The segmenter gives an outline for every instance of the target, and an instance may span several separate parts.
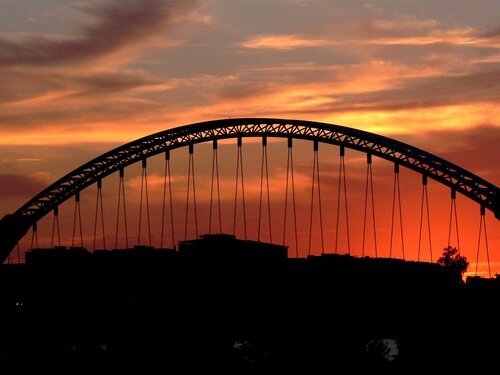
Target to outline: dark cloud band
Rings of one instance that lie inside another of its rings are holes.
[[[21,42],[17,42],[4,38],[0,38],[0,66],[26,65],[35,66],[52,65],[84,62],[104,56],[128,46],[142,41],[168,25],[190,10],[195,5],[195,0],[131,1],[126,0],[109,3],[100,3],[83,7],[83,10],[97,18],[97,22],[83,29],[83,35],[77,38],[65,39],[50,39],[45,37],[35,36]]]

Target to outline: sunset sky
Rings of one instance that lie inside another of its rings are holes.
[[[393,137],[443,157],[479,175],[496,185],[500,185],[500,2],[496,0],[445,0],[441,1],[379,0],[203,0],[195,1],[3,0],[0,18],[0,216],[13,211],[53,181],[88,160],[118,145],[149,134],[179,125],[220,118],[251,117],[295,118],[340,124]],[[500,225],[488,211],[487,224],[494,271],[500,272]],[[478,206],[464,202],[461,217],[475,219],[469,247],[477,246]],[[477,251],[469,248],[471,259]]]

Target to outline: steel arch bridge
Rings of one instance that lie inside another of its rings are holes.
[[[136,140],[114,149],[86,163],[58,180],[27,202],[15,212],[4,217],[0,222],[0,235],[3,240],[0,246],[0,263],[5,260],[17,243],[36,222],[74,195],[105,177],[125,167],[166,151],[199,143],[232,138],[255,137],[276,137],[305,140],[331,144],[355,150],[385,159],[398,165],[404,166],[425,176],[429,177],[476,202],[484,209],[492,211],[497,219],[500,219],[500,188],[480,177],[450,162],[414,146],[383,136],[343,126],[317,122],[297,120],[264,118],[237,118],[210,121],[177,127],[153,134]]]

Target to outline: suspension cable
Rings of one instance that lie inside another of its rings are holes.
[[[396,203],[396,193],[397,195],[397,199],[399,212],[400,230],[401,239],[402,253],[403,259],[405,259],[404,239],[403,234],[402,209],[400,189],[399,174],[399,164],[396,162],[394,165],[394,174],[393,195],[392,210],[391,225],[390,248],[390,258],[392,258],[393,241],[394,229],[394,224],[395,220],[394,216]]]
[[[258,227],[258,234],[257,239],[260,243],[260,238],[262,215],[263,187],[264,179],[264,169],[265,171],[266,182],[267,196],[267,204],[268,216],[269,232],[270,242],[272,243],[271,218],[270,198],[269,183],[268,167],[267,148],[267,137],[263,135],[262,140],[261,168],[261,178],[260,185],[259,204]]]
[[[489,276],[491,278],[490,258],[489,255],[489,247],[487,233],[486,223],[485,210],[483,206],[481,211],[483,220],[484,231],[485,239],[486,250],[488,266]]]
[[[236,233],[236,222],[237,212],[238,190],[239,176],[241,173],[241,180],[242,202],[243,213],[244,235],[244,239],[247,240],[246,207],[245,201],[244,182],[243,165],[242,142],[242,137],[239,135],[237,138],[237,151],[236,174],[235,194],[234,207],[233,230],[233,235],[237,234]]]
[[[37,223],[35,222],[32,226],[32,230],[31,247],[33,250],[35,244],[36,248],[39,248],[38,236]]]
[[[185,220],[184,237],[184,241],[188,240],[187,239],[187,233],[189,206],[189,199],[191,171],[191,145],[189,145],[190,149],[189,150],[188,169],[187,178],[188,176],[187,185],[186,203],[185,208]]]
[[[293,140],[290,136],[288,139],[288,146],[287,169],[286,177],[285,198],[284,220],[283,241],[283,246],[286,240],[287,214],[288,197],[289,185],[289,177],[291,177],[292,189],[292,200],[293,208],[294,226],[294,230],[295,248],[296,258],[300,257],[299,256],[298,239],[297,226],[296,203],[295,194],[294,173],[293,166]]]
[[[349,218],[348,213],[348,208],[347,187],[346,179],[345,162],[345,149],[342,145],[340,149],[341,155],[341,163],[343,171],[343,178],[344,194],[345,212],[346,220],[347,242],[348,252],[349,256],[351,254],[350,237]]]
[[[455,225],[457,241],[458,251],[459,255],[460,253],[460,242],[459,235],[458,216],[456,202],[456,191],[453,187],[451,190],[451,195],[450,216],[449,221],[448,242],[448,247],[452,246],[451,245],[451,237],[453,218],[455,219]]]
[[[335,254],[339,253],[338,252],[339,223],[340,219],[340,202],[342,182],[342,159],[343,161],[342,150],[341,152],[339,162],[338,184],[337,205],[336,220],[335,241]]]
[[[311,256],[312,233],[313,219],[314,197],[315,180],[316,180],[315,176],[316,172],[316,155],[317,157],[316,150],[316,141],[314,141],[314,150],[313,165],[312,170],[311,191],[310,216],[309,231],[308,252],[308,256]]]
[[[195,185],[194,162],[193,158],[194,148],[194,144],[189,144],[189,148],[188,171],[188,181],[186,201],[185,219],[185,223],[184,240],[187,240],[188,217],[189,215],[189,202],[191,177],[193,181],[193,193],[195,224],[195,230],[196,238],[198,238],[197,212],[196,195]]]
[[[347,248],[349,256],[351,252],[350,243],[350,234],[349,225],[348,208],[347,191],[347,187],[345,167],[345,147],[340,145],[339,173],[337,203],[336,233],[335,238],[335,254],[337,254],[338,250],[339,225],[340,219],[340,208],[341,202],[342,186],[344,190],[345,216],[346,221],[347,241]]]
[[[458,219],[458,215],[456,203],[456,199],[454,199],[453,204],[454,202],[455,220],[455,228],[457,235],[457,244],[459,249],[461,248],[460,243],[459,234]]]
[[[122,167],[120,170],[120,179],[122,194],[123,207],[124,219],[125,232],[126,248],[129,248],[128,224],[127,219],[126,200],[125,191],[124,170]]]
[[[265,150],[265,157],[266,177],[267,198],[268,219],[269,233],[269,242],[272,243],[272,239],[271,210],[271,206],[269,182],[269,171],[268,162],[267,147],[267,143],[266,141]]]
[[[192,176],[193,190],[193,198],[194,208],[195,226],[195,230],[196,238],[198,238],[199,230],[198,232],[198,227],[197,206],[196,191],[195,176],[195,172],[194,157],[193,152],[194,154],[194,146],[192,145],[191,149],[190,158],[192,166],[191,167]]]
[[[430,261],[431,262],[433,262],[432,244],[431,225],[430,207],[429,202],[427,185],[425,185],[425,191],[424,189],[425,195],[426,209],[427,217],[428,237],[429,241]]]
[[[298,259],[299,255],[298,234],[297,217],[296,205],[295,184],[294,176],[293,159],[293,152],[291,146],[289,150],[290,152],[290,164],[291,168],[292,190],[293,209],[294,217],[294,232],[296,251],[296,256]]]
[[[101,179],[98,179],[98,184],[96,198],[95,214],[94,219],[94,223],[93,242],[93,250],[97,249],[96,248],[96,242],[97,232],[99,207],[100,191],[99,182],[100,184]]]
[[[120,167],[119,172],[118,200],[117,209],[116,224],[115,241],[114,246],[115,250],[118,246],[119,225],[120,213],[120,206],[121,200],[123,203],[124,220],[125,232],[125,236],[126,248],[129,248],[128,235],[127,215],[126,212],[125,188],[124,179],[124,169]]]
[[[103,249],[106,249],[104,222],[103,200],[102,193],[102,180],[100,177],[97,181],[97,187],[96,204],[95,217],[94,226],[93,249],[96,250],[97,230],[98,222],[98,218],[99,208],[101,213],[100,217],[101,221],[102,239],[103,243]]]
[[[223,233],[222,226],[222,219],[221,206],[220,185],[219,171],[218,156],[218,151],[216,150],[215,156],[216,168],[215,167],[216,171],[217,193],[218,207],[219,229],[219,233]]]
[[[176,247],[175,246],[174,224],[173,219],[173,210],[172,193],[171,184],[170,161],[170,150],[166,150],[165,153],[164,181],[163,187],[162,210],[161,237],[160,235],[160,248],[163,248],[163,244],[165,224],[166,197],[167,193],[167,185],[168,183],[169,195],[170,212],[171,230],[172,248]]]
[[[475,272],[475,276],[479,275],[478,274],[478,270],[479,256],[481,239],[482,227],[483,222],[482,218],[482,214],[481,213],[480,220],[479,230],[478,243],[476,259]]]
[[[74,217],[73,223],[72,240],[71,246],[74,247],[75,240],[75,236],[77,219],[77,214],[79,206],[79,194],[78,191],[75,195]]]
[[[320,176],[319,158],[318,149],[315,150],[316,156],[316,163],[317,173],[316,173],[318,185],[318,194],[319,208],[320,226],[321,240],[321,244],[322,254],[325,254],[324,243],[323,220],[322,209],[321,189]]]
[[[79,224],[80,242],[81,247],[83,247],[83,239],[82,220],[81,215],[80,202],[78,202],[78,208]],[[77,193],[78,197],[79,199],[79,193]]]
[[[77,223],[77,219],[79,223],[80,245],[82,248],[83,246],[83,239],[82,222],[81,218],[80,201],[80,192],[76,192],[75,197],[75,202],[74,219],[73,228],[72,245],[70,246],[74,247],[75,245],[76,221]]]
[[[487,260],[489,277],[491,278],[491,270],[489,252],[489,248],[487,234],[486,226],[485,213],[485,207],[481,205],[480,210],[480,221],[479,232],[478,243],[476,261],[475,273],[476,277],[478,275],[478,271],[479,257],[481,240],[482,228],[484,225],[484,231],[485,241]]]
[[[146,210],[147,214],[148,234],[149,246],[152,246],[151,225],[150,215],[149,194],[148,186],[147,173],[147,168],[144,168],[145,191],[146,195]],[[144,159],[145,161],[148,159]]]
[[[146,206],[146,214],[148,233],[148,245],[151,246],[151,226],[150,219],[149,198],[147,176],[147,160],[145,157],[142,161],[141,185],[140,198],[139,218],[138,239],[138,245],[142,244],[141,243],[142,216],[143,204],[143,199],[145,194]]]
[[[167,152],[169,155],[169,150],[166,150],[165,155],[164,175],[163,184],[162,205],[161,225],[160,240],[160,248],[163,248],[164,231],[165,221],[165,208],[166,202],[167,180],[167,171],[168,161],[169,157],[167,157]]]
[[[292,138],[288,138],[288,146],[286,164],[286,168],[285,189],[285,206],[283,210],[283,241],[281,241],[281,245],[285,246],[286,238],[286,218],[288,203],[288,179],[290,172],[290,139]]]
[[[287,159],[286,174],[285,185],[285,189],[284,210],[283,233],[283,236],[282,245],[285,245],[286,239],[287,217],[288,194],[289,179],[290,163],[290,156],[291,142],[292,138],[290,137],[288,138]]]
[[[104,218],[103,198],[102,193],[102,181],[99,185],[99,182],[98,185],[100,193],[100,200],[101,218],[101,222],[102,228],[101,226],[103,237],[103,245],[104,251],[106,248],[106,242]]]
[[[418,244],[417,261],[420,261],[421,241],[422,235],[423,218],[424,206],[424,195],[426,183],[426,175],[422,175],[422,184],[421,197],[420,214],[419,231]]]
[[[59,221],[58,214],[59,211],[58,206],[55,206],[53,212],[53,221],[52,228],[51,243],[50,247],[53,248],[54,246],[54,239],[55,231],[57,230],[58,247],[59,246],[61,246],[60,233]]]
[[[218,213],[219,225],[219,233],[222,233],[221,204],[220,197],[219,168],[218,165],[218,148],[217,141],[216,138],[213,142],[212,168],[211,182],[210,197],[209,220],[209,233],[211,233],[212,225],[213,198],[214,188],[214,177],[217,191]]]
[[[423,223],[424,215],[424,204],[426,208],[426,214],[428,234],[429,242],[430,260],[432,263],[432,244],[430,226],[431,228],[430,221],[430,216],[428,196],[427,181],[427,175],[423,174],[422,177],[422,190],[421,197],[420,218],[419,229],[418,250],[417,261],[420,261],[421,246],[422,240]]]
[[[369,180],[369,175],[371,163],[371,154],[369,153],[368,152],[367,157],[366,181],[365,190],[364,209],[363,222],[362,246],[362,257],[364,257],[365,253],[365,245],[366,233],[367,211],[368,202]]]
[[[375,213],[374,200],[373,179],[372,168],[372,155],[369,153],[367,153],[367,162],[366,181],[365,192],[364,213],[363,226],[362,249],[362,257],[366,256],[365,255],[366,235],[368,204],[369,198],[371,198],[371,204],[372,216],[373,228],[375,253],[375,257],[379,256],[378,255],[377,241],[376,230]]]
[[[169,153],[166,152],[167,163],[168,181],[169,188],[170,208],[171,228],[172,248],[175,248],[175,237],[173,209],[172,188],[171,178],[170,161],[170,153],[168,152]]]
[[[315,140],[313,146],[313,168],[312,183],[311,206],[310,219],[309,242],[309,255],[311,254],[312,234],[313,215],[314,199],[315,182],[317,182],[318,200],[319,215],[320,227],[321,249],[321,254],[324,254],[324,240],[323,229],[322,206],[321,196],[320,181],[319,159],[318,150],[318,142],[319,141]]]
[[[394,216],[395,208],[396,188],[396,178],[397,174],[395,173],[394,172],[393,186],[392,205],[391,223],[390,240],[389,258],[392,258],[393,238],[394,230]]]
[[[397,175],[397,188],[398,200],[399,212],[400,232],[401,238],[402,254],[404,260],[405,258],[405,251],[404,240],[403,221],[402,206],[401,197],[400,180],[400,176],[398,172]]]
[[[266,180],[267,206],[267,211],[269,230],[269,242],[272,243],[273,241],[273,237],[271,227],[271,200],[269,192],[269,165],[267,161],[267,137],[263,135],[262,140],[262,153],[261,158],[260,181],[259,208],[259,221],[257,233],[257,241],[260,241],[260,231],[262,219],[262,204],[263,198],[262,198],[264,187],[263,189],[264,181],[264,174],[265,172]]]
[[[162,202],[161,225],[160,248],[163,248],[163,242],[165,227],[165,211],[167,192],[167,184],[168,184],[170,211],[171,236],[172,240],[172,248],[175,248],[174,220],[174,214],[172,198],[172,181],[170,171],[170,150],[165,150],[165,167],[163,179],[163,198]]]
[[[137,245],[141,245],[141,233],[142,221],[143,201],[144,181],[144,171],[145,167],[144,164],[145,160],[144,158],[142,162],[141,177],[141,182],[140,197],[139,210],[138,231],[138,236]]]
[[[244,235],[245,241],[247,238],[247,230],[246,209],[246,201],[245,197],[244,180],[243,156],[242,151],[242,139],[241,136],[238,140],[239,151],[240,155],[239,159],[240,163],[241,182],[242,200],[243,209],[244,231]]]
[[[233,222],[233,235],[236,235],[236,222],[237,212],[238,190],[238,181],[239,177],[240,161],[240,159],[241,137],[238,137],[237,154],[236,168],[235,187],[234,209]]]
[[[209,218],[208,233],[211,234],[212,218],[213,197],[215,168],[215,164],[217,149],[217,141],[216,138],[213,142],[212,164],[211,179],[210,195],[209,214]]]
[[[373,229],[374,237],[375,253],[375,257],[378,257],[378,251],[377,240],[376,229],[375,208],[374,196],[373,179],[372,171],[371,158],[371,154],[370,157],[370,170],[369,168],[370,180],[371,199],[372,205],[372,213]]]
[[[264,153],[265,151],[264,142],[265,137],[263,137],[262,140],[261,164],[260,188],[259,201],[258,222],[258,232],[257,241],[261,242],[260,241],[261,219],[262,209],[262,203],[263,183],[264,163]]]

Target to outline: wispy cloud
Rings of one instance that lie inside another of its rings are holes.
[[[495,48],[500,48],[500,36],[495,34],[480,34],[471,27],[452,29],[443,29],[438,27],[431,29],[418,30],[413,28],[419,25],[427,26],[436,25],[436,21],[416,22],[410,22],[411,28],[405,27],[394,22],[374,21],[371,28],[363,27],[358,28],[351,25],[347,27],[355,30],[352,36],[336,30],[323,38],[312,38],[296,34],[275,34],[259,35],[248,39],[240,44],[241,47],[251,49],[264,49],[287,50],[312,47],[353,46],[373,45],[390,46],[400,45],[415,46],[425,46],[439,44]],[[415,31],[409,34],[408,30]]]
[[[472,27],[466,27],[468,28],[445,30],[441,29],[433,30],[425,35],[405,36],[400,37],[396,36],[391,36],[365,40],[367,44],[380,45],[397,45],[422,46],[436,44],[444,44],[460,46],[470,46],[496,48],[500,48],[500,38],[497,36],[486,36],[478,34]],[[362,43],[360,40],[358,43]]]
[[[154,100],[145,96],[152,92],[169,90],[169,83],[142,69],[129,67],[123,62],[132,63],[138,59],[152,40],[158,41],[165,38],[164,31],[194,10],[196,1],[165,0],[140,2],[128,1],[109,1],[81,2],[77,4],[77,9],[85,13],[87,22],[81,21],[80,36],[50,35],[35,36],[25,33],[9,33],[0,35],[0,129],[3,143],[13,144],[16,137],[22,142],[26,142],[25,133],[30,133],[34,142],[66,141],[74,138],[78,127],[85,134],[90,135],[89,129],[102,129],[102,123],[127,118],[127,122],[141,113],[150,113]],[[117,53],[126,51],[125,58],[115,58]],[[57,139],[48,135],[55,131],[59,132]],[[39,133],[36,129],[46,129]]]
[[[141,2],[135,1],[124,1],[89,3],[80,4],[80,8],[95,19],[94,23],[82,27],[82,35],[77,37],[62,37],[54,38],[34,35],[17,40],[4,37],[0,39],[0,66],[13,66],[26,65],[30,66],[51,65],[87,62],[112,53],[129,46],[142,42],[173,22],[192,8],[195,2],[194,0],[166,0]]]
[[[0,181],[3,181],[0,185],[0,200],[4,200],[10,198],[14,198],[31,196],[39,192],[47,185],[47,181],[39,176],[28,176],[16,174],[0,174]]]
[[[280,35],[262,35],[251,38],[240,44],[242,47],[252,49],[269,49],[288,50],[297,48],[316,47],[324,46],[333,44],[333,42],[323,39],[310,39],[300,35],[293,34],[293,35],[282,34]]]

